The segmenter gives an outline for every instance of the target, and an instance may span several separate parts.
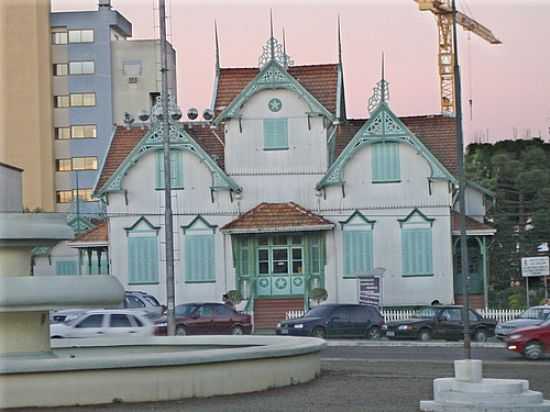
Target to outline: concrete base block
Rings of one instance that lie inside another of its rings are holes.
[[[455,379],[460,381],[471,382],[480,382],[482,378],[482,364],[481,360],[476,360],[467,359],[463,360],[457,360],[454,362],[455,370]]]
[[[434,380],[434,401],[420,401],[420,410],[427,412],[550,412],[550,402],[543,399],[542,393],[530,390],[528,380],[494,379],[483,379],[481,375],[482,368],[481,361],[475,360],[463,361],[455,361],[455,378],[442,378]]]

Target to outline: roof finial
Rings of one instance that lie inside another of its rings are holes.
[[[270,9],[270,56],[271,60],[274,60],[275,58],[275,54],[274,37],[273,22],[272,13],[272,9]]]
[[[341,14],[338,14],[338,62],[341,67],[342,63],[342,53],[341,34],[340,15]]]
[[[385,79],[385,75],[384,70],[385,72],[384,57],[384,51],[382,51],[381,68],[381,81],[383,86],[381,96],[381,100],[384,101],[385,101],[386,98],[386,94],[384,90]]]
[[[283,39],[283,58],[284,64],[282,65],[286,68],[288,68],[288,57],[286,51],[286,39],[284,27],[283,27],[282,31]]]
[[[215,35],[215,42],[216,66],[216,70],[219,70],[220,68],[220,60],[219,45],[218,32],[217,28],[217,24],[216,19],[214,23]]]

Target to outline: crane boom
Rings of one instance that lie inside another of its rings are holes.
[[[441,98],[441,109],[442,113],[452,115],[455,113],[454,66],[454,56],[453,58],[454,47],[451,29],[453,21],[453,15],[449,0],[415,0],[419,7],[419,11],[431,11],[437,18],[439,42],[439,67]],[[501,42],[492,32],[492,31],[464,13],[457,11],[456,15],[457,23],[461,25],[464,29],[477,35],[491,44],[501,44]]]

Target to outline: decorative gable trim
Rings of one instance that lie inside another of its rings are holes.
[[[340,223],[342,228],[356,218],[356,217],[361,219],[366,225],[370,225],[372,228],[372,225],[377,221],[373,220],[370,220],[362,213],[358,210],[356,210],[344,221],[340,221],[339,223]]]
[[[432,226],[435,219],[436,218],[430,218],[423,214],[418,208],[414,208],[405,218],[398,219],[399,223],[402,228],[404,224],[409,224],[420,223],[418,222],[414,222],[414,217],[418,217],[424,221],[425,223],[429,223],[430,227]]]
[[[456,179],[452,175],[437,159],[431,152],[405,125],[390,109],[386,102],[382,101],[374,111],[371,117],[357,132],[335,161],[331,166],[326,174],[317,185],[317,189],[321,189],[325,187],[344,183],[344,170],[347,163],[363,146],[370,144],[384,142],[394,142],[407,144],[417,151],[429,164],[431,172],[430,179],[435,180],[446,180],[456,184]]]
[[[155,231],[158,235],[158,231],[160,230],[160,226],[154,226],[146,217],[142,216],[136,221],[136,222],[129,227],[124,228],[127,233],[134,231],[139,225],[143,223],[144,224],[149,227],[151,231]]]
[[[170,150],[180,150],[190,152],[199,158],[202,163],[206,165],[212,176],[212,181],[211,190],[215,191],[222,190],[229,190],[237,192],[241,192],[241,188],[233,179],[229,177],[200,145],[186,132],[184,128],[177,124],[169,125],[170,145]],[[102,187],[97,190],[95,196],[101,196],[108,192],[118,192],[122,191],[122,181],[128,172],[130,168],[134,166],[142,156],[149,152],[154,151],[163,150],[162,126],[159,125],[154,128],[149,130]]]
[[[217,225],[212,225],[205,219],[200,215],[198,215],[187,225],[182,225],[181,228],[182,228],[184,233],[185,233],[191,230],[194,230],[196,225],[201,223],[205,226],[210,230],[211,230],[212,234],[216,232],[215,231],[217,227]]]
[[[237,117],[239,112],[244,104],[256,93],[262,90],[271,89],[286,89],[296,93],[305,100],[309,108],[310,113],[317,113],[332,121],[335,121],[335,115],[328,111],[325,107],[276,61],[273,60],[262,68],[258,74],[233,100],[212,122],[216,126],[225,119]]]

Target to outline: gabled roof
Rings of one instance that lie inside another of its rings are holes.
[[[412,133],[422,141],[422,142],[445,167],[451,173],[455,176],[458,175],[456,151],[456,123],[454,118],[440,115],[426,115],[422,116],[416,116],[398,117]],[[350,119],[338,125],[336,135],[336,157],[338,157],[343,150],[368,119]]]
[[[496,228],[492,226],[478,221],[466,215],[466,231],[468,235],[491,235],[496,233]],[[451,219],[452,235],[460,235],[460,214],[455,211],[451,211]]]
[[[329,230],[335,227],[333,223],[293,202],[283,203],[269,203],[263,202],[231,222],[222,227],[220,230],[231,233],[263,233],[293,231],[302,231]]]
[[[123,126],[117,126],[104,162],[94,191],[97,191],[103,187],[149,130],[148,128],[134,127],[129,129]],[[198,122],[182,122],[181,124],[185,130],[210,156],[223,170],[224,166],[224,134],[223,127],[212,129],[209,124]]]
[[[106,242],[109,240],[108,235],[108,225],[106,220],[101,222],[97,226],[82,233],[75,238],[73,242]]]
[[[293,77],[314,97],[331,113],[336,113],[338,81],[338,64],[324,64],[320,65],[292,66],[287,68],[287,72]],[[223,111],[259,73],[261,69],[255,68],[220,68],[217,85],[216,96],[213,109],[217,115]]]

